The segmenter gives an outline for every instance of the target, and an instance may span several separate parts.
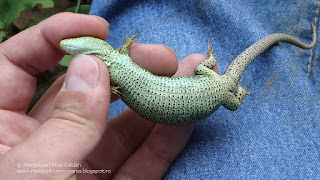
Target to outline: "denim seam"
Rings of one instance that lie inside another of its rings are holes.
[[[314,46],[311,50],[310,48],[310,54],[308,64],[307,76],[309,77],[310,76],[312,63],[313,58]],[[317,7],[314,19],[314,22],[316,29],[318,25],[318,20],[320,8],[320,0],[318,0],[317,5]],[[317,31],[316,32],[317,34]]]

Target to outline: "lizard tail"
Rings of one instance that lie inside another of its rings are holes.
[[[311,26],[313,31],[312,41],[310,44],[306,44],[299,40],[289,35],[281,33],[275,33],[268,36],[257,42],[249,47],[237,57],[233,60],[233,61],[228,67],[224,73],[225,74],[230,75],[233,80],[235,84],[239,81],[242,75],[246,69],[251,63],[254,59],[270,47],[275,44],[279,42],[287,42],[297,46],[301,48],[308,49],[309,49],[313,48],[316,42],[316,30],[315,26],[311,22]]]

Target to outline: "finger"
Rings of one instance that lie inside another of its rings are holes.
[[[194,70],[196,66],[204,60],[208,58],[209,57],[203,54],[193,54],[191,55],[186,57],[179,63],[179,67],[177,71],[174,75],[173,77],[186,76],[192,76],[196,75]],[[216,66],[212,69],[216,72],[219,73],[219,71],[218,66]]]
[[[91,36],[98,37],[102,39],[106,38],[108,34],[108,23],[104,20],[95,16],[84,15],[69,13],[61,13],[51,17],[35,26],[32,27],[12,37],[3,43],[0,44],[0,72],[2,73],[0,77],[0,100],[1,98],[0,109],[12,110],[21,113],[26,111],[35,90],[36,81],[35,76],[36,74],[45,70],[57,63],[62,57],[64,53],[59,49],[59,43],[62,39],[79,36]]]
[[[106,120],[108,116],[108,112],[110,100],[110,92],[108,71],[103,62],[94,56],[80,55],[74,58],[70,65],[61,91],[58,93],[54,102],[52,114],[49,120],[41,126],[30,136],[22,143],[17,145],[12,148],[2,157],[0,161],[4,161],[11,162],[11,165],[16,166],[12,160],[34,163],[38,162],[45,163],[61,163],[65,162],[76,163],[81,163],[100,140],[106,126]],[[54,174],[61,179],[65,179],[70,178],[70,174]],[[6,167],[0,167],[1,169]],[[47,174],[51,176],[52,174]]]
[[[171,76],[177,71],[178,63],[176,54],[172,49],[167,46],[160,44],[149,44],[137,43],[133,43],[129,48],[129,54],[131,59],[137,64],[141,67],[147,70],[156,75],[165,76]],[[113,102],[118,99],[119,99],[119,96],[113,95],[112,98],[111,102]]]
[[[48,120],[50,116],[53,109],[53,105],[55,98],[59,92],[63,84],[65,77],[65,75],[62,75],[57,79],[43,95],[30,111],[29,110],[28,116],[29,116],[35,119],[42,124],[43,123]]]
[[[177,70],[178,65],[177,58],[177,57],[174,51],[170,48],[164,45],[160,44],[150,44],[134,43],[130,46],[129,53],[130,51],[130,56],[133,61],[143,68],[146,69],[156,75],[167,76],[172,76]]]
[[[91,169],[96,169],[107,168],[113,172],[109,174],[99,174],[99,179],[107,179],[111,178],[120,166],[141,144],[147,137],[150,133],[152,129],[155,124],[154,122],[143,119],[138,115],[131,110],[129,107],[113,119],[109,121],[105,132],[100,142],[92,152],[88,155],[87,161],[90,165]]]
[[[114,179],[161,179],[165,174],[173,161],[179,154],[182,151],[191,135],[195,124],[187,125],[169,125],[171,126],[165,125],[157,124],[153,129],[150,135],[138,150],[123,164],[114,177]]]
[[[0,110],[0,144],[11,147],[22,142],[25,139],[36,129],[39,127],[39,123],[32,118],[25,115],[13,112],[6,110]]]
[[[178,64],[176,55],[173,50],[163,45],[155,44],[151,44],[135,43],[130,46],[130,55],[133,61],[142,67],[146,69],[152,73],[158,75],[172,76],[176,72]],[[63,77],[61,77],[51,86],[29,113],[30,116],[36,119],[42,123],[48,119],[52,110],[52,106],[54,99],[56,95],[59,91],[62,85],[63,81]],[[112,96],[112,102],[120,98],[117,96]]]
[[[0,158],[9,150],[10,150],[11,147],[9,146],[5,146],[7,145],[0,144]]]

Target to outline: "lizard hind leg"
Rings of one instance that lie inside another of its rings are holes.
[[[240,85],[240,81],[238,82],[238,88],[236,89],[236,91],[235,91],[235,96],[241,97],[243,101],[243,99],[246,95],[250,95],[252,93],[244,89],[244,83],[245,83],[245,79],[242,81],[242,84]],[[242,98],[243,95],[243,98]]]
[[[217,63],[221,58],[217,59],[213,56],[214,50],[210,44],[209,40],[207,45],[208,49],[208,57],[207,59],[203,61],[195,67],[195,73],[198,75],[208,75],[217,74],[211,69],[215,67]]]
[[[238,83],[238,88],[236,90],[234,94],[232,92],[228,92],[225,94],[225,98],[222,104],[226,109],[234,111],[238,109],[240,106],[246,95],[250,95],[251,93],[243,88],[244,84],[244,79],[241,86],[239,82]]]
[[[125,42],[121,47],[119,51],[119,53],[124,54],[130,55],[129,54],[129,49],[130,45],[134,42],[134,39],[138,36],[140,35],[138,34],[135,35],[130,38],[129,39],[129,35],[126,36]]]

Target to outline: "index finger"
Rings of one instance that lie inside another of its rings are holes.
[[[0,72],[2,73],[0,76],[0,89],[3,89],[0,93],[0,109],[12,110],[18,112],[25,112],[36,88],[36,82],[35,75],[51,67],[59,61],[63,57],[64,53],[59,47],[59,43],[62,39],[81,36],[90,36],[102,39],[106,39],[109,31],[109,24],[103,19],[99,17],[80,14],[66,13],[61,13],[51,17],[35,26],[32,27],[12,37],[0,45]]]

